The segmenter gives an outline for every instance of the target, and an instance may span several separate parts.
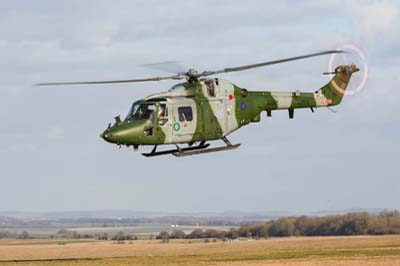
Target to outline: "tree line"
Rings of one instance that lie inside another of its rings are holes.
[[[239,237],[250,237],[254,238],[271,237],[300,236],[331,236],[368,235],[400,234],[400,211],[385,211],[378,214],[370,214],[366,212],[352,213],[340,215],[333,215],[318,217],[301,216],[297,217],[285,217],[261,223],[253,223],[244,225],[237,228],[233,228],[227,231],[220,231],[212,229],[205,230],[197,229],[186,235],[183,231],[177,230],[170,232],[161,232],[156,238],[166,242],[170,239],[219,238],[220,239],[235,239]]]
[[[367,235],[400,234],[400,211],[385,211],[376,215],[365,212],[342,214],[344,215],[332,215],[320,217],[310,217],[306,216],[294,217],[286,217],[258,224],[250,224],[242,226],[237,229],[238,236],[243,237],[294,236],[312,236]]]

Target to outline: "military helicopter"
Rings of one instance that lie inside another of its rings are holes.
[[[170,76],[155,77],[140,79],[97,81],[40,83],[35,85],[70,85],[124,83],[170,80],[185,80],[187,81],[176,85],[165,92],[155,94],[134,102],[124,120],[117,116],[113,125],[109,124],[107,128],[100,136],[106,141],[121,146],[133,146],[134,150],[138,150],[139,145],[153,145],[154,147],[151,152],[141,154],[148,157],[170,154],[179,157],[235,149],[241,144],[233,144],[226,138],[229,134],[250,123],[259,122],[261,113],[265,111],[268,117],[272,117],[272,111],[279,110],[287,110],[290,119],[294,118],[294,110],[300,108],[310,108],[313,113],[315,108],[334,106],[340,104],[353,73],[360,70],[354,64],[338,66],[333,72],[325,73],[334,75],[330,82],[314,92],[303,92],[297,91],[289,92],[252,91],[239,87],[227,80],[211,77],[218,74],[240,71],[329,54],[346,53],[341,50],[330,50],[321,52],[294,57],[213,71],[207,71],[199,72],[193,69]],[[209,149],[208,141],[222,140],[226,145]],[[173,149],[158,151],[157,146],[171,143],[177,147]],[[187,148],[181,145],[188,144]]]

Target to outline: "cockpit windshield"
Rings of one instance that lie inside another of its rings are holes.
[[[143,101],[141,100],[137,100],[139,101],[134,102],[131,107],[125,119],[125,121],[129,121],[132,120],[134,114],[135,114],[139,107],[141,102]]]
[[[127,122],[135,120],[153,120],[156,108],[155,104],[153,103],[145,103],[141,101],[134,102],[125,120]]]

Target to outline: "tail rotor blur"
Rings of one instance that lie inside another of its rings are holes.
[[[336,54],[332,54],[329,61],[328,67],[328,71],[323,73],[326,75],[335,74],[335,68],[340,65],[355,65],[359,68],[360,72],[353,76],[348,88],[345,93],[345,95],[354,95],[361,92],[365,87],[368,77],[368,66],[365,54],[363,52],[360,48],[353,44],[347,43],[348,44],[343,44],[337,47],[338,50],[346,51],[346,53]]]

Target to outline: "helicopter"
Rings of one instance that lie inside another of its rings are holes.
[[[290,119],[294,119],[294,109],[308,108],[314,113],[314,108],[335,106],[341,103],[352,74],[360,70],[355,64],[339,65],[334,71],[322,73],[335,75],[325,86],[313,92],[303,92],[299,91],[287,92],[259,91],[249,91],[234,84],[230,81],[211,76],[224,73],[235,72],[319,56],[331,54],[346,53],[342,50],[329,50],[321,52],[243,66],[226,68],[220,70],[200,72],[193,69],[170,76],[155,77],[139,79],[92,81],[38,83],[39,86],[64,85],[103,84],[172,80],[185,80],[185,82],[177,84],[165,92],[154,94],[134,102],[124,120],[117,116],[113,125],[109,124],[107,128],[100,136],[106,141],[121,146],[133,147],[135,151],[141,146],[150,145],[155,147],[150,152],[141,154],[148,157],[170,154],[178,157],[237,149],[242,144],[233,144],[227,139],[228,135],[246,125],[261,121],[261,112],[266,112],[268,118],[272,116],[272,111],[279,110],[287,110]],[[225,145],[218,147],[210,147],[209,141],[222,140]],[[173,144],[177,148],[166,150],[157,150],[159,145]]]

